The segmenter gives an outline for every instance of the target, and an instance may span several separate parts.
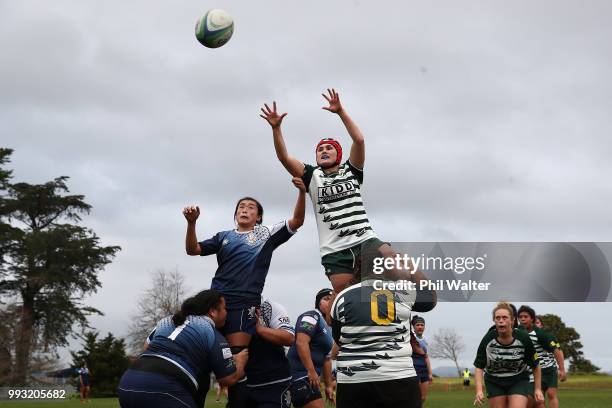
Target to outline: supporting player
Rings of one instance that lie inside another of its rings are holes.
[[[233,357],[226,339],[216,330],[225,324],[227,313],[223,296],[215,290],[205,290],[183,302],[180,311],[159,321],[151,336],[147,348],[121,378],[118,390],[121,408],[201,408],[210,385],[210,372],[214,372],[221,385],[231,385],[243,377],[248,354],[245,349]]]
[[[413,291],[376,289],[375,284],[381,280],[379,275],[374,275],[371,260],[378,255],[365,251],[356,266],[362,277],[362,282],[353,285],[340,292],[335,299],[332,308],[332,329],[334,339],[340,348],[337,360],[337,379],[338,383],[336,399],[338,408],[368,408],[372,407],[407,408],[420,408],[422,404],[418,377],[413,365],[411,338],[411,311],[427,312],[435,307],[435,293],[427,291]]]
[[[412,360],[418,377],[422,403],[424,404],[428,394],[428,387],[432,384],[433,380],[431,365],[427,352],[428,346],[427,342],[424,336],[425,324],[425,320],[422,316],[415,315],[411,322],[416,338],[421,350],[418,351],[413,349]]]
[[[354,267],[363,245],[376,247],[386,258],[396,255],[391,247],[379,240],[373,231],[365,211],[360,191],[363,180],[363,168],[365,160],[365,144],[363,135],[341,104],[339,94],[333,89],[327,89],[328,93],[322,95],[330,105],[322,108],[339,116],[352,140],[348,161],[342,162],[342,146],[333,138],[324,138],[316,146],[316,166],[306,165],[292,156],[287,151],[281,130],[281,124],[287,113],[279,114],[274,101],[271,109],[266,103],[261,116],[271,125],[276,154],[279,160],[290,174],[303,179],[312,201],[318,229],[320,252],[324,269],[335,291],[338,292],[349,285]]]
[[[528,306],[524,305],[518,309],[518,316],[522,328],[526,330],[529,335],[540,358],[540,365],[542,373],[542,389],[545,396],[549,399],[549,408],[559,408],[559,402],[557,394],[558,380],[565,381],[566,377],[564,362],[564,356],[559,344],[554,336],[545,330],[535,326],[536,315],[534,309]],[[537,407],[545,408],[545,401],[536,404],[531,394],[529,399],[528,408]],[[530,384],[533,388],[533,376],[530,376]]]
[[[535,396],[536,401],[543,401],[543,395],[541,389],[541,372],[538,362],[538,358],[531,340],[525,331],[513,328],[516,320],[512,307],[508,303],[500,302],[493,310],[493,318],[495,325],[495,330],[489,330],[480,343],[474,364],[476,368],[475,372],[476,394],[474,404],[482,405],[484,401],[483,382],[483,375],[490,407],[499,408],[526,408],[529,391],[529,374],[528,367],[532,368],[534,374]]]
[[[271,226],[263,226],[263,208],[258,201],[250,197],[244,197],[237,202],[234,214],[236,229],[219,232],[209,239],[198,242],[196,235],[196,222],[200,214],[199,206],[188,206],[182,211],[187,221],[186,244],[187,255],[205,255],[217,254],[218,267],[212,281],[211,288],[220,291],[227,301],[228,317],[223,331],[234,353],[248,346],[256,326],[256,308],[261,304],[261,297],[273,252],[279,246],[284,243],[303,225],[305,210],[305,188],[300,178],[294,178],[293,183],[300,190],[292,218]],[[237,384],[229,389],[230,407],[235,408],[243,407],[246,402],[246,382],[242,380]]]
[[[289,408],[291,404],[289,389],[291,381],[291,377],[288,360],[286,356],[284,347],[291,346],[294,342],[294,328],[285,308],[278,303],[266,299],[258,310],[258,320],[255,333],[251,341],[249,348],[250,357],[246,367],[248,398],[247,407],[252,408]]]
[[[332,288],[319,290],[315,299],[315,308],[300,315],[296,323],[296,340],[289,350],[287,356],[289,360],[292,379],[291,389],[292,405],[297,408],[323,408],[324,404],[320,390],[320,382],[319,378],[322,374],[325,387],[325,392],[327,400],[333,403],[335,383],[332,376],[332,366],[330,354],[333,346],[330,324],[330,312],[333,294]]]

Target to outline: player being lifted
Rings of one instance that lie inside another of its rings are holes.
[[[265,103],[261,116],[271,125],[276,154],[279,160],[291,175],[302,178],[307,188],[313,203],[317,224],[322,265],[336,293],[348,286],[353,275],[355,260],[359,257],[362,244],[375,247],[386,257],[396,254],[392,248],[378,239],[369,222],[362,199],[360,190],[363,179],[363,169],[365,158],[365,145],[363,135],[341,104],[339,94],[333,88],[322,95],[330,105],[322,108],[339,116],[352,140],[348,161],[342,162],[342,146],[333,138],[324,138],[316,146],[316,166],[305,164],[292,156],[287,151],[281,130],[281,124],[287,113],[278,114],[275,101],[271,108]]]
[[[209,239],[198,242],[196,235],[196,222],[200,214],[199,206],[184,207],[183,213],[187,221],[186,241],[185,242],[187,255],[207,255],[216,254],[218,265],[210,287],[220,292],[227,301],[227,319],[223,331],[234,354],[247,347],[256,329],[256,308],[261,304],[261,296],[273,252],[279,246],[285,242],[303,225],[305,210],[305,188],[300,180],[295,177],[294,182],[299,191],[298,197],[294,210],[293,217],[269,227],[261,225],[263,218],[263,208],[258,201],[250,197],[245,197],[239,200],[234,211],[235,229],[219,232]],[[238,384],[229,389],[229,398],[231,406],[242,406],[246,397],[245,381],[241,380]]]

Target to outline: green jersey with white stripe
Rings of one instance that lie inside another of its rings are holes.
[[[354,166],[347,161],[340,165],[336,173],[325,174],[322,168],[305,165],[304,174],[302,178],[307,188],[313,204],[317,225],[321,257],[322,256],[337,252],[362,243],[371,238],[376,237],[369,222],[363,203],[360,190],[363,179],[363,170]]]
[[[497,340],[498,335],[497,331],[493,329],[488,332],[483,338],[478,349],[477,355],[474,363],[475,367],[483,369],[486,375],[503,378],[509,378],[517,376],[524,376],[526,379],[529,373],[528,368],[538,366],[538,357],[533,344],[527,333],[523,330],[517,329],[513,329],[512,334],[513,338],[511,343],[506,345],[501,343]]]

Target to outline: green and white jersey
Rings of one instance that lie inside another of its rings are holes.
[[[478,368],[483,369],[486,374],[493,377],[508,378],[523,375],[527,378],[528,374],[528,368],[538,366],[538,357],[531,339],[525,331],[520,329],[513,329],[513,341],[507,345],[501,343],[497,340],[498,334],[494,328],[486,334],[480,343],[474,365]]]
[[[340,348],[336,364],[338,383],[358,383],[402,379],[416,376],[412,358],[412,347],[410,343],[410,324],[412,308],[416,300],[416,292],[381,290],[376,290],[373,286],[374,281],[370,280],[349,287],[338,294],[332,306],[332,332],[335,340]]]
[[[376,236],[372,229],[366,214],[361,195],[360,188],[363,181],[363,170],[357,168],[347,161],[339,166],[338,173],[325,174],[321,168],[306,165],[302,178],[307,188],[312,201],[317,224],[321,257],[336,252],[352,247]]]
[[[528,332],[537,353],[540,358],[539,360],[539,364],[542,369],[553,368],[557,369],[557,364],[554,355],[554,350],[561,347],[560,345],[552,334],[544,330],[534,326],[530,332]],[[534,382],[534,378],[530,369],[530,382]],[[527,331],[524,327],[523,330]]]

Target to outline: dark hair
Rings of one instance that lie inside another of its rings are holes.
[[[413,326],[419,323],[425,324],[425,319],[422,317],[418,315],[414,315],[411,321],[411,323]]]
[[[187,299],[182,303],[180,310],[173,315],[172,320],[175,326],[179,326],[184,323],[188,315],[206,315],[212,309],[217,309],[220,305],[223,297],[221,293],[215,290],[209,289],[200,292],[194,296]]]
[[[532,321],[534,321],[535,323],[536,314],[533,308],[530,307],[526,305],[522,305],[518,310],[518,314],[520,315],[522,313],[526,313],[531,317]]]
[[[320,301],[326,296],[333,294],[333,290],[329,288],[325,288],[320,290],[319,290],[315,298],[315,308],[320,311],[319,305]]]
[[[544,323],[541,317],[541,315],[537,315],[535,320],[534,321],[534,322],[538,320],[539,320],[541,325],[543,326],[541,327],[544,327]]]
[[[263,220],[263,214],[264,212],[263,207],[259,201],[251,197],[247,196],[246,196],[239,199],[236,205],[234,213],[234,218],[236,217],[237,211],[240,204],[243,201],[249,200],[255,202],[257,206],[258,211],[258,215],[260,218],[257,222],[257,224],[261,224]]]

